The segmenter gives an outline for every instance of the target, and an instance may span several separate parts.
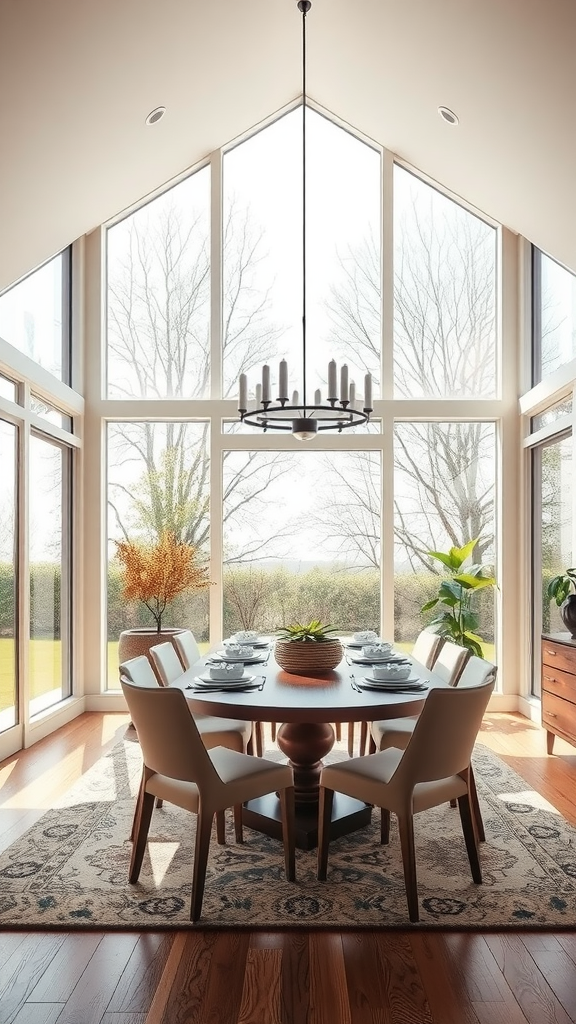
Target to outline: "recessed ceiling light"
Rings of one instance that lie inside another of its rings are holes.
[[[150,112],[147,116],[145,120],[145,125],[152,125],[156,123],[161,120],[164,115],[166,111],[166,106],[159,106]]]
[[[448,124],[453,125],[459,125],[459,119],[457,115],[450,109],[446,106],[440,105],[438,108],[438,113]]]

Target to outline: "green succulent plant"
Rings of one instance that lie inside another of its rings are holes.
[[[308,642],[321,643],[336,639],[328,634],[337,632],[335,628],[328,625],[324,625],[318,620],[313,620],[306,624],[296,623],[280,628],[277,634],[279,640],[291,642]]]

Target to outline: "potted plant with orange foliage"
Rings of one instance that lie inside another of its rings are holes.
[[[155,543],[127,541],[116,542],[117,555],[123,567],[123,596],[126,601],[141,601],[149,611],[154,621],[154,627],[139,627],[122,631],[120,635],[118,654],[120,663],[138,655],[147,654],[150,647],[168,640],[187,627],[167,627],[163,625],[163,616],[166,609],[175,598],[186,592],[203,589],[210,585],[207,569],[197,563],[195,546],[177,540],[173,533],[165,531]]]

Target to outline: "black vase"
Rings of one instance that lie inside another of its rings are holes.
[[[576,594],[570,594],[560,607],[560,611],[561,617],[570,634],[572,639],[576,639]]]

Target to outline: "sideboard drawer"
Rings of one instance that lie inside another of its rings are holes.
[[[544,691],[542,694],[542,724],[565,737],[571,738],[576,735],[576,705],[551,693]]]
[[[542,676],[541,683],[543,691],[547,691],[566,700],[576,703],[576,676],[545,664],[542,667]]]
[[[552,641],[542,640],[542,662],[543,666],[549,666],[564,672],[572,673],[576,673],[576,652],[571,648],[567,648],[566,645],[555,643]]]

